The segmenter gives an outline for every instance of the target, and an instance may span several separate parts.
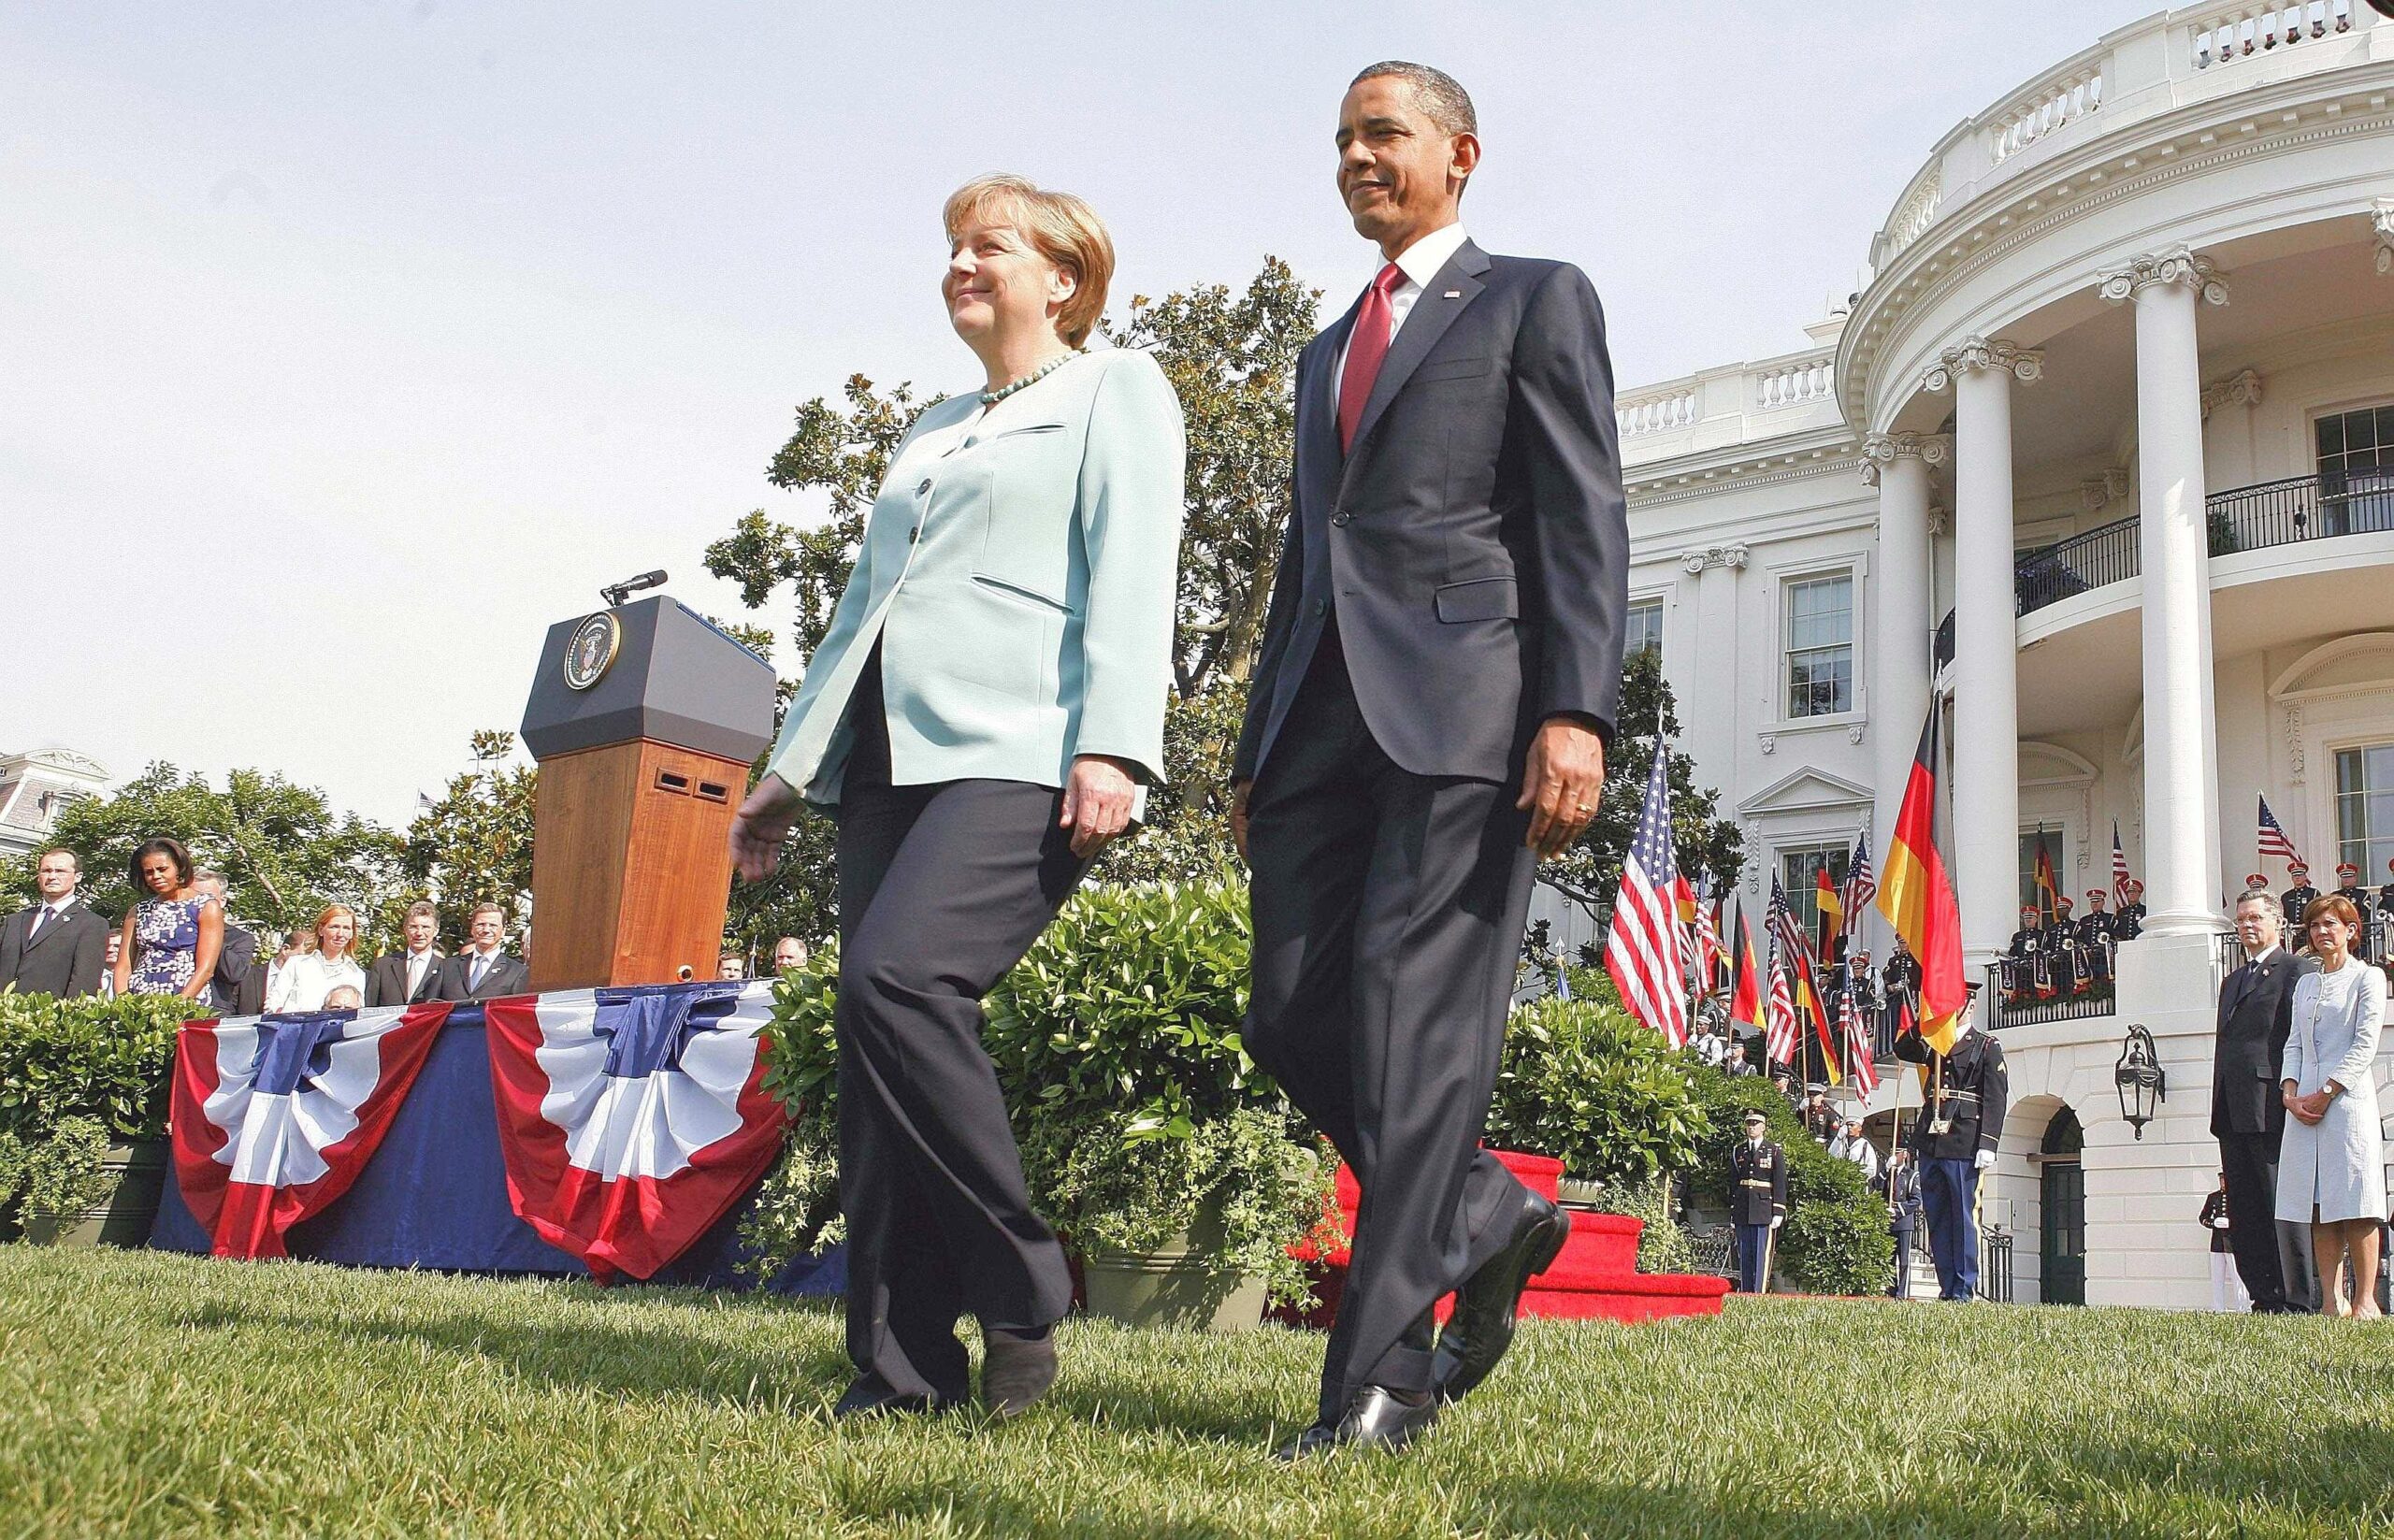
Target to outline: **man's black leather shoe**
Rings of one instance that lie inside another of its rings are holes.
[[[1275,1452],[1275,1459],[1292,1461],[1342,1447],[1375,1448],[1395,1453],[1435,1422],[1440,1402],[1434,1393],[1414,1403],[1381,1387],[1368,1386],[1355,1395],[1335,1425],[1318,1423]]]
[[[1533,1191],[1507,1245],[1479,1268],[1457,1293],[1454,1309],[1438,1340],[1433,1358],[1433,1378],[1441,1398],[1457,1401],[1482,1381],[1507,1351],[1514,1336],[1520,1301],[1533,1276],[1551,1266],[1571,1233],[1569,1214]]]
[[[1047,1393],[1058,1377],[1057,1351],[1051,1335],[1027,1339],[997,1331],[985,1331],[985,1357],[982,1374],[981,1399],[986,1409],[1002,1421],[1020,1415]]]
[[[940,1399],[927,1396],[900,1394],[883,1384],[877,1377],[867,1375],[855,1380],[833,1408],[831,1415],[834,1419],[846,1420],[897,1414],[921,1414],[946,1410],[948,1403]]]

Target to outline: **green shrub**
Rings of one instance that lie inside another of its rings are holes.
[[[70,1213],[96,1202],[106,1189],[99,1159],[111,1144],[161,1139],[166,1132],[176,1035],[182,1021],[209,1015],[206,1007],[170,997],[60,998],[0,992],[0,1209],[21,1193],[26,1208]]]
[[[1670,1177],[1658,1176],[1650,1180],[1608,1186],[1602,1196],[1600,1211],[1644,1220],[1637,1256],[1637,1270],[1650,1274],[1682,1274],[1695,1272],[1695,1259],[1692,1238],[1676,1219]]]
[[[1857,1166],[1833,1157],[1804,1131],[1795,1108],[1762,1076],[1733,1077],[1700,1063],[1691,1070],[1707,1118],[1690,1187],[1700,1199],[1726,1206],[1730,1152],[1742,1134],[1743,1113],[1759,1108],[1768,1120],[1767,1135],[1784,1148],[1788,1163],[1788,1217],[1778,1245],[1778,1268],[1804,1290],[1827,1294],[1871,1295],[1883,1292],[1892,1278],[1893,1243],[1887,1229],[1884,1203],[1869,1191]]]
[[[1573,1176],[1609,1184],[1647,1182],[1692,1165],[1704,1116],[1688,1075],[1694,1063],[1619,1007],[1593,1000],[1547,996],[1517,1007],[1508,1022],[1499,1078],[1485,1134],[1489,1144],[1562,1159]]]

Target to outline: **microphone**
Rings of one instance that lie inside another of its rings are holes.
[[[661,587],[668,580],[668,573],[662,569],[654,569],[600,589],[601,596],[610,608],[622,606],[633,593]]]

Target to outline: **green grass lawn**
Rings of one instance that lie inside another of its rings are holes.
[[[1737,1301],[1723,1318],[1641,1328],[1529,1323],[1503,1371],[1410,1454],[1278,1467],[1264,1452],[1309,1414],[1321,1340],[1279,1331],[1227,1339],[1068,1324],[1060,1393],[1019,1423],[992,1427],[962,1417],[833,1428],[822,1415],[845,1380],[836,1311],[750,1298],[0,1245],[0,1535],[140,1534],[811,1535],[1114,1534],[1157,1536],[1516,1535],[2385,1535],[2394,1513],[2394,1326],[2020,1308]]]

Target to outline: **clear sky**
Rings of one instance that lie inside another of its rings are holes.
[[[127,778],[151,761],[277,769],[393,825],[463,763],[470,730],[516,726],[546,624],[596,607],[600,583],[658,566],[698,609],[736,615],[737,597],[699,568],[701,548],[752,507],[803,521],[811,506],[761,479],[796,405],[856,373],[951,391],[978,379],[938,307],[939,203],[966,176],[1006,168],[1090,197],[1123,255],[1115,296],[1247,278],[1276,253],[1342,307],[1376,266],[1332,191],[1334,109],[1350,75],[1375,58],[1414,57],[1454,72],[1475,94],[1487,154],[1464,213],[1484,247],[1577,261],[1604,295],[1623,386],[1804,347],[1801,327],[1854,287],[1870,237],[1939,137],[2019,83],[2156,7],[2119,0],[1464,4],[768,5],[584,3],[77,4],[0,6],[0,750],[72,746]]]

